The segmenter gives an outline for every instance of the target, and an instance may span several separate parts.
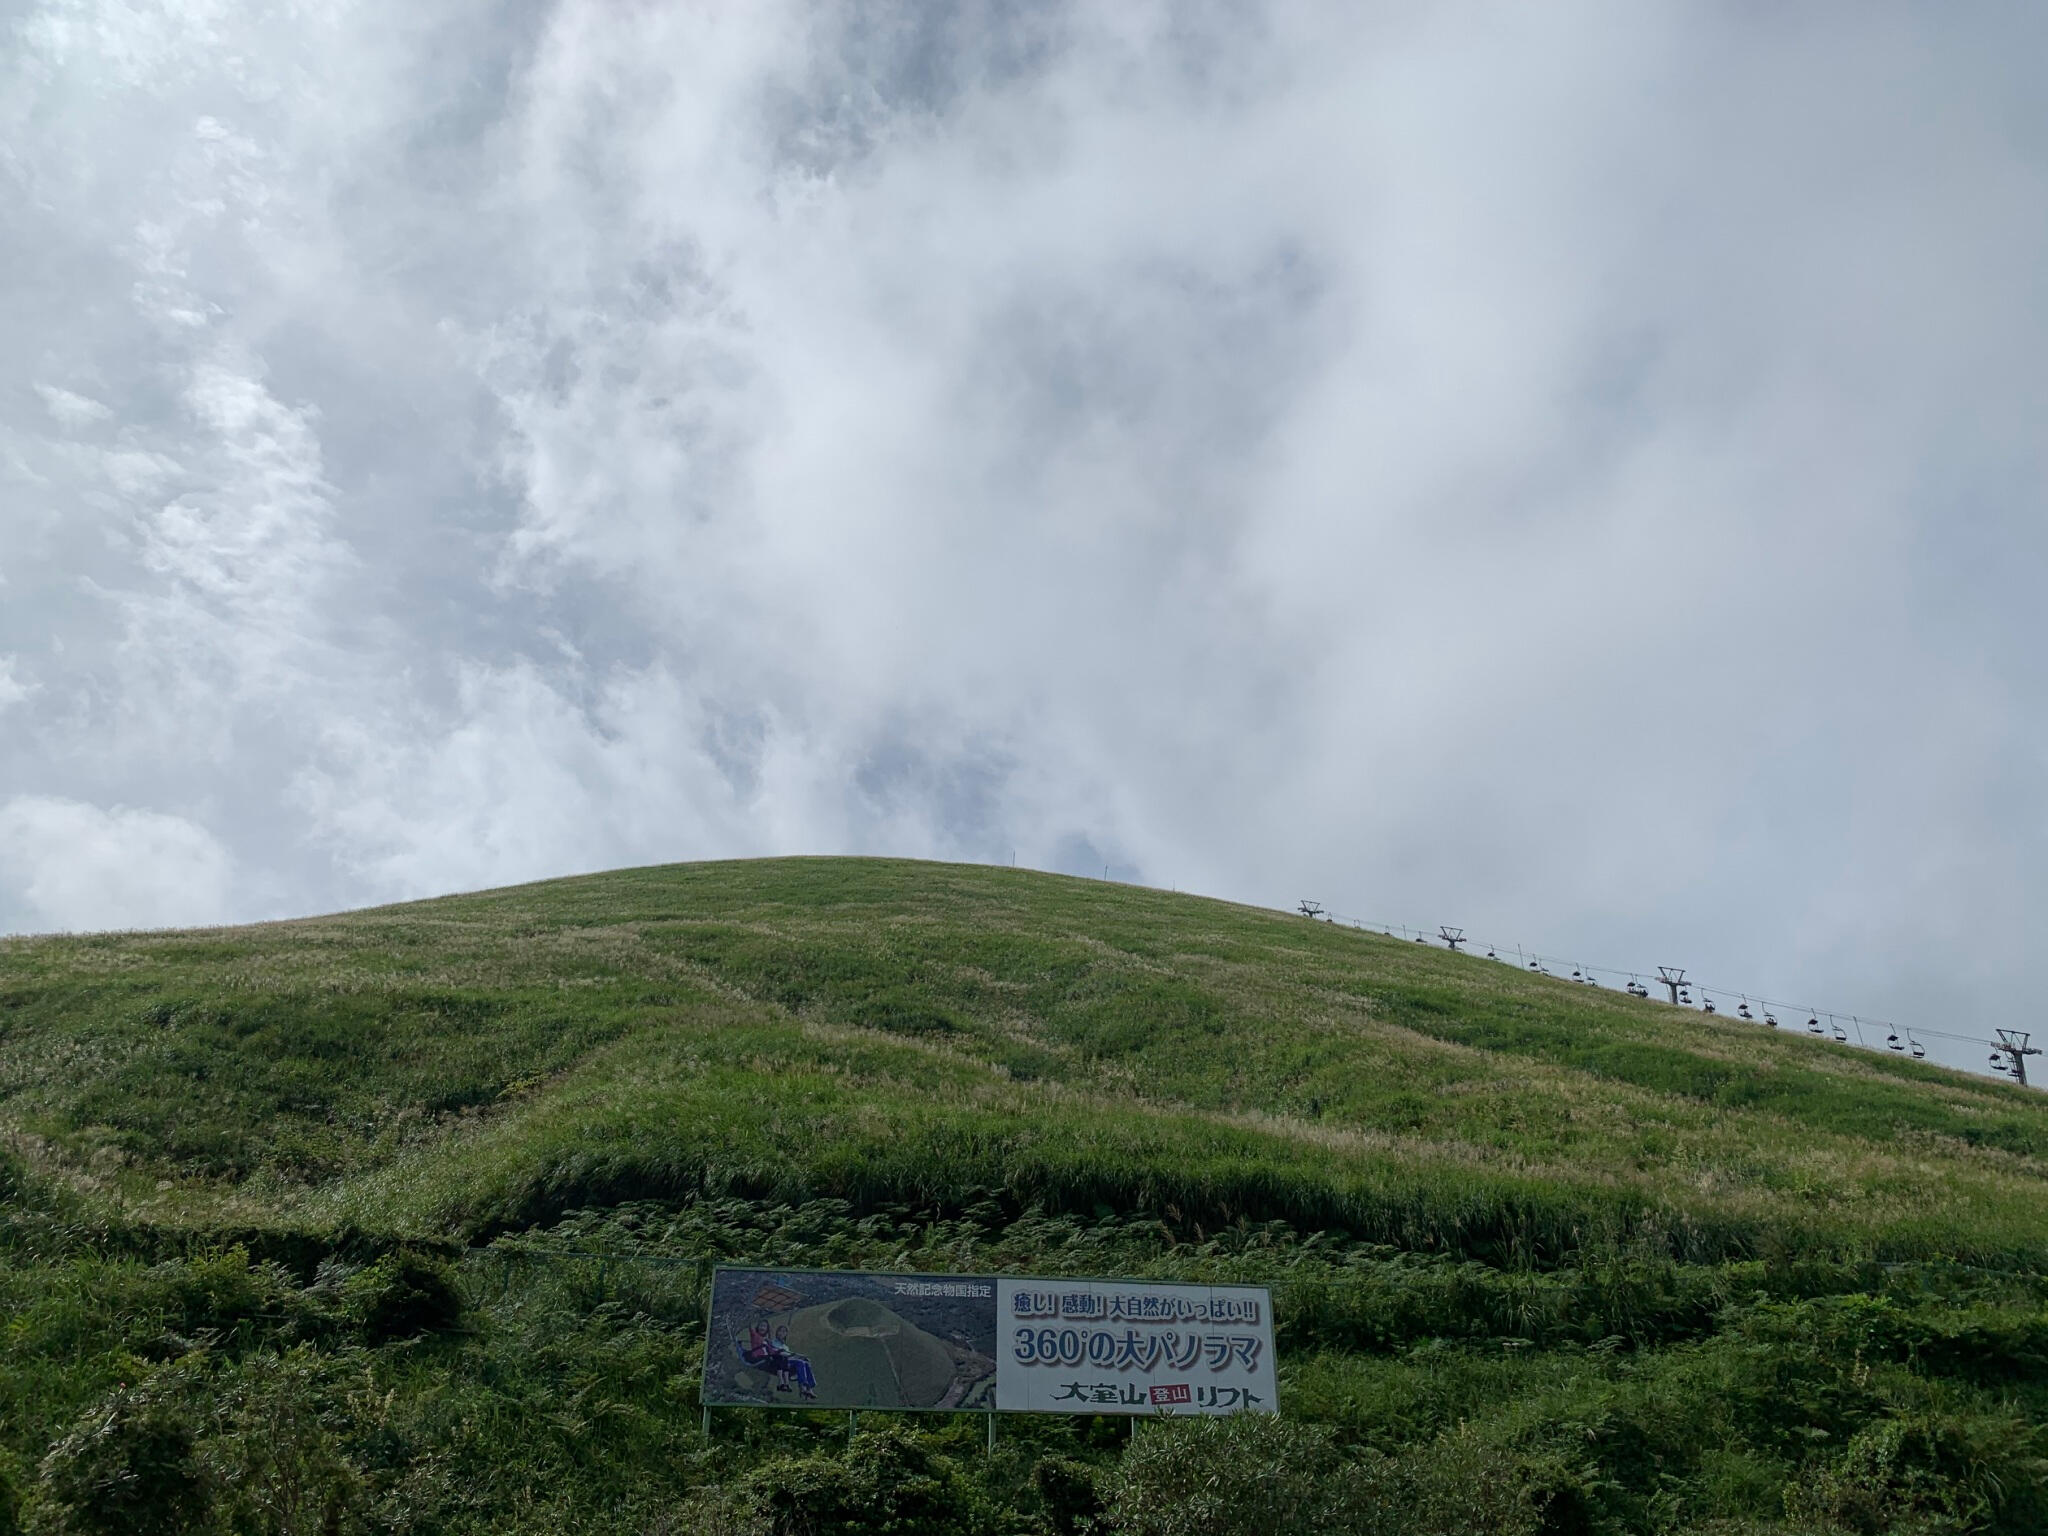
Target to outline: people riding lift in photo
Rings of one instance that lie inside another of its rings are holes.
[[[741,1358],[750,1367],[773,1374],[776,1378],[776,1391],[787,1392],[794,1386],[806,1400],[816,1397],[816,1380],[809,1359],[789,1351],[786,1326],[771,1333],[767,1323],[757,1323],[749,1329],[747,1341],[740,1349]]]

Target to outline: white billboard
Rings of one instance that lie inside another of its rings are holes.
[[[1008,1412],[1115,1414],[1218,1414],[1278,1411],[1270,1294],[1262,1287],[1190,1285],[1147,1281],[997,1277],[995,1408]]]

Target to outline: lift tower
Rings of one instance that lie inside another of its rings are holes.
[[[2015,1080],[2024,1086],[2027,1082],[2025,1060],[2028,1056],[2042,1054],[2041,1049],[2029,1045],[2030,1036],[2028,1032],[1999,1028],[1997,1032],[2000,1042],[1999,1050],[2010,1059],[2010,1069]]]

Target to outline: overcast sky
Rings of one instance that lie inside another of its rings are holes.
[[[1602,964],[1674,963],[1771,994],[1974,1033],[2035,1018],[2029,970],[2048,911],[2048,210],[2047,7],[2016,5],[1336,4],[306,4],[0,1],[0,932],[188,924],[294,914],[622,865],[749,854],[871,852],[1024,864],[1472,932]]]

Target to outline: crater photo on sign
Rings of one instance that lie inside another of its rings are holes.
[[[995,1382],[995,1283],[992,1277],[908,1275],[722,1268],[714,1272],[703,1394],[706,1405],[975,1411],[993,1406]]]

